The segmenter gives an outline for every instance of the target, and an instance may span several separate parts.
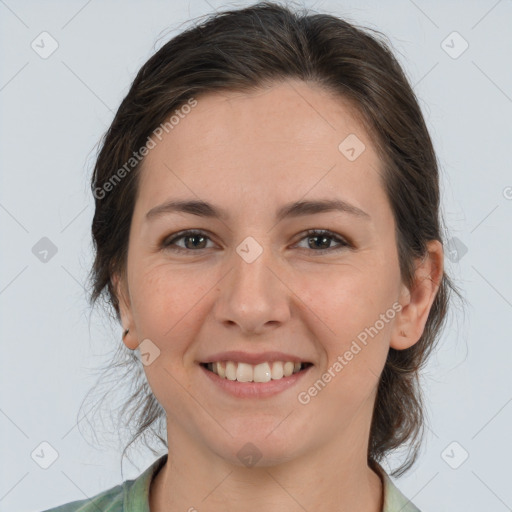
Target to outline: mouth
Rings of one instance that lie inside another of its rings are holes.
[[[204,362],[199,365],[222,379],[233,381],[246,382],[265,383],[276,380],[280,380],[305,371],[313,364],[308,362],[279,361],[265,362],[254,365],[242,362],[228,361],[218,361],[216,362]]]

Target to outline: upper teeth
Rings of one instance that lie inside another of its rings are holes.
[[[257,365],[253,365],[241,362],[228,361],[224,362],[214,362],[207,365],[209,369],[221,377],[230,380],[236,380],[242,382],[267,382],[289,376],[301,369],[301,363],[288,361],[287,362],[275,361],[270,363],[266,362]]]

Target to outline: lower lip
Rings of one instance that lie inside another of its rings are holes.
[[[312,366],[310,366],[290,376],[262,383],[254,382],[240,382],[236,380],[233,381],[226,378],[222,378],[213,372],[199,365],[201,369],[207,376],[212,381],[224,391],[238,398],[262,398],[276,395],[292,387],[300,381],[304,375],[308,373]]]

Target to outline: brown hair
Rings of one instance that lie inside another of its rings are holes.
[[[125,276],[130,225],[137,194],[140,162],[133,161],[126,167],[135,152],[146,144],[150,134],[177,109],[203,93],[218,91],[246,91],[291,78],[317,85],[347,100],[356,107],[359,118],[371,136],[382,162],[384,185],[394,215],[400,268],[403,282],[411,286],[414,274],[414,259],[426,255],[426,243],[430,240],[442,241],[438,166],[433,146],[415,95],[404,73],[380,32],[362,28],[331,15],[302,13],[271,2],[262,2],[249,7],[217,13],[171,39],[141,67],[102,141],[92,177],[92,189],[95,199],[95,212],[92,224],[95,258],[89,278],[91,287],[90,300],[93,307],[101,296],[119,321],[119,306],[111,280],[113,273]],[[407,471],[416,460],[423,436],[424,412],[418,376],[434,346],[445,320],[450,291],[460,294],[445,272],[419,342],[404,350],[390,349],[379,384],[370,431],[368,462],[373,467],[389,452],[407,443],[412,447],[404,463],[392,473],[396,477]],[[134,391],[125,401],[118,415],[120,427],[133,425],[135,430],[128,446],[151,431],[167,447],[166,440],[160,435],[166,412],[152,394],[137,355],[119,342],[116,355],[107,370],[125,369],[124,377]]]

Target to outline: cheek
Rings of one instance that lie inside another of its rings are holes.
[[[134,319],[141,337],[152,339],[158,345],[166,344],[166,348],[179,348],[179,339],[187,340],[185,331],[193,328],[198,323],[193,321],[194,316],[200,308],[200,300],[211,287],[204,276],[198,282],[197,273],[193,275],[169,265],[162,264],[141,271],[133,281],[133,309]]]
[[[140,266],[141,271],[133,275],[131,288],[133,299],[132,305],[134,321],[137,326],[137,334],[140,341],[149,339],[153,345],[147,345],[156,355],[149,364],[145,364],[143,368],[149,385],[158,401],[168,410],[172,410],[177,413],[186,401],[179,383],[186,382],[184,365],[188,348],[191,342],[196,336],[200,323],[197,318],[201,313],[202,301],[200,300],[211,287],[205,285],[204,274],[200,282],[189,273],[172,268],[167,264],[160,264],[144,269]],[[141,346],[141,358],[143,351]]]
[[[301,279],[301,288],[300,295],[323,322],[325,326],[330,328],[335,336],[346,336],[346,334],[354,334],[354,329],[366,326],[370,321],[374,322],[391,304],[396,286],[392,285],[390,275],[386,275],[377,267],[370,265],[359,265],[356,269],[355,265],[338,265],[324,276],[309,276]]]
[[[387,271],[378,262],[357,267],[350,265],[339,266],[325,279],[303,279],[301,295],[312,313],[310,327],[320,343],[330,366],[340,357],[344,358],[344,364],[348,367],[366,366],[375,369],[376,374],[388,353],[391,329],[397,312],[392,307],[397,295],[398,275],[392,266],[386,267]]]

